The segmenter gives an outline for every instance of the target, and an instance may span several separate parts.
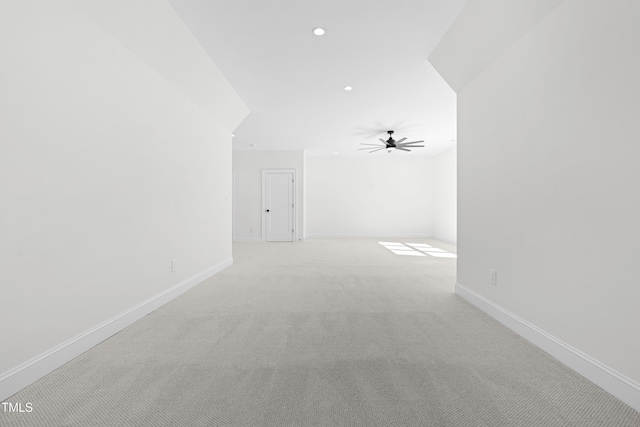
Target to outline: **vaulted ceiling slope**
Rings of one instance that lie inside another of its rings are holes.
[[[155,0],[115,0],[92,2],[81,0],[69,0],[70,3],[107,32],[202,109],[213,116],[225,126],[234,129],[245,119],[249,112],[247,107],[208,56],[203,51],[197,40],[190,36],[188,29],[169,4]]]
[[[429,61],[457,93],[472,80],[517,40],[529,31],[542,19],[560,4],[564,0],[520,0],[516,2],[512,0],[468,0],[454,22],[429,57]]]
[[[462,8],[466,0],[326,0],[315,2],[295,0],[169,0],[172,5],[252,112],[235,131],[234,149],[306,150],[311,154],[367,155],[357,150],[359,144],[385,138],[387,130],[396,130],[395,136],[426,140],[426,147],[408,153],[398,152],[393,155],[432,155],[452,147],[456,138],[456,106],[455,93],[428,62],[427,58]],[[326,28],[325,35],[318,37],[311,31],[316,27]],[[352,86],[353,90],[345,91],[344,86]]]

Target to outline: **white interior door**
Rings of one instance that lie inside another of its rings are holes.
[[[285,172],[263,171],[263,208],[264,240],[272,242],[277,241],[294,241],[294,172]]]

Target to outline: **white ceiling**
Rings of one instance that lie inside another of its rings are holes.
[[[312,155],[387,155],[384,150],[373,154],[358,150],[361,142],[372,143],[387,137],[386,130],[395,129],[395,140],[406,136],[409,140],[424,139],[427,147],[415,149],[410,153],[395,151],[391,155],[433,155],[452,147],[456,138],[456,95],[426,60],[467,0],[270,0],[169,0],[173,6],[252,112],[235,131],[234,149],[283,150],[305,150]],[[312,33],[314,27],[325,27],[326,35],[319,37]],[[347,85],[354,87],[349,93],[342,88]]]

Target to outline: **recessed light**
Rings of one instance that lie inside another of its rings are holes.
[[[235,134],[230,135],[233,137],[235,137]]]
[[[325,32],[324,28],[320,27],[317,27],[313,29],[313,33],[317,36],[321,36],[325,34]]]
[[[346,91],[351,91],[353,88],[350,86],[345,86],[344,89]]]
[[[335,152],[333,153],[337,155],[338,153],[339,152]]]

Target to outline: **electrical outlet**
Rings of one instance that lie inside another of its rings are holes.
[[[177,261],[176,259],[172,259],[171,262],[171,272],[175,272],[176,270],[176,261]]]
[[[490,269],[490,283],[493,285],[497,285],[497,271],[493,269]]]

